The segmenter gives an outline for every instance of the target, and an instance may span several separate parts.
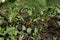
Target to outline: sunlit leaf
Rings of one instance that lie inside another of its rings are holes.
[[[40,20],[40,17],[36,18],[32,21],[35,22],[36,22]]]
[[[32,14],[32,10],[28,10],[27,12],[29,15],[30,17]]]
[[[12,28],[7,28],[6,32],[5,30],[4,33],[4,34],[9,33],[7,34],[13,35],[17,35],[18,32],[16,28],[14,27],[10,27]]]
[[[23,24],[22,29],[22,30],[26,30],[26,28]]]
[[[29,33],[30,34],[32,30],[33,29],[29,28],[27,29],[27,33]]]
[[[34,30],[34,33],[37,33],[38,31],[38,29],[36,27]]]

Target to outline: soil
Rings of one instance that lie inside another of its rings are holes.
[[[41,34],[41,36],[42,40],[44,39],[49,40],[53,40],[53,36],[54,38],[55,36],[56,40],[60,40],[60,27],[57,22],[57,18],[56,20],[54,16],[53,20],[52,18],[46,23],[47,27],[45,27],[44,25],[43,30]],[[54,21],[54,19],[55,19],[55,20]]]

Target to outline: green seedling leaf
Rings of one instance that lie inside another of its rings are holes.
[[[16,17],[16,13],[12,13],[14,12],[10,13],[9,17],[9,21],[12,22],[12,20]]]
[[[14,36],[8,36],[12,39],[10,40],[16,40]]]
[[[37,33],[38,31],[38,29],[36,27],[34,30],[34,33]]]
[[[14,27],[10,27],[12,28],[7,28],[6,32],[5,30],[4,33],[4,34],[9,33],[7,34],[14,35],[12,34],[16,35],[18,32],[16,28]]]
[[[6,31],[4,31],[4,34],[8,33],[13,29],[15,28],[13,27],[9,28],[8,27]]]
[[[36,18],[32,21],[35,22],[36,22],[40,20],[40,17]]]
[[[40,32],[42,32],[42,27],[40,27]]]
[[[9,40],[8,38],[7,40]]]
[[[60,19],[60,16],[57,15],[56,17]]]
[[[57,38],[55,37],[53,37],[53,40],[57,40]]]
[[[24,21],[23,17],[19,16],[16,17],[20,18],[18,19]]]
[[[25,33],[22,31],[20,31],[19,34],[21,34],[21,35]]]
[[[32,30],[33,29],[29,28],[27,29],[27,33],[29,33],[30,34]]]
[[[41,20],[44,21],[43,17]]]
[[[60,9],[59,9],[60,7],[58,5],[55,10],[59,13],[60,13]],[[57,8],[58,6],[59,8]]]
[[[22,29],[22,30],[26,30],[26,28],[23,24]]]
[[[4,34],[3,33],[5,29],[5,28],[0,27],[0,34]]]
[[[42,10],[40,14],[44,15],[42,14],[44,14]]]
[[[32,23],[33,19],[32,21],[32,18],[29,19],[31,20],[27,23],[28,25]]]
[[[32,14],[32,10],[28,10],[27,12],[29,15],[30,17]]]
[[[5,40],[2,38],[0,38],[0,40]]]
[[[20,34],[19,40],[23,40],[24,35],[21,36]]]
[[[60,21],[58,21],[59,27],[60,25]]]
[[[18,31],[15,29],[12,30],[8,33],[11,35],[17,35]]]

